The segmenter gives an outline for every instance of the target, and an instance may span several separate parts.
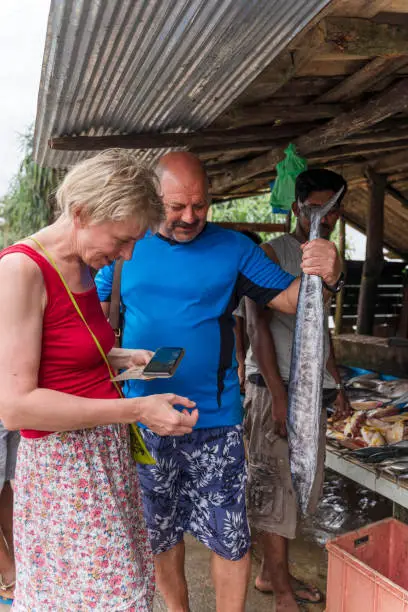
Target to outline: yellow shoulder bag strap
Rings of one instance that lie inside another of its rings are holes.
[[[36,238],[29,237],[41,250],[45,255],[59,276],[63,285],[66,289],[67,293],[79,316],[85,325],[96,345],[108,369],[110,379],[118,392],[121,398],[124,397],[120,386],[117,382],[113,380],[114,376],[108,359],[99,341],[89,326],[76,300],[52,256]],[[155,464],[156,462],[150,454],[146,447],[138,427],[136,423],[131,423],[130,426],[131,453],[135,461],[142,464]]]

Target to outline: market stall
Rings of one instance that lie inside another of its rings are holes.
[[[347,368],[343,368],[344,383],[354,412],[344,420],[336,421],[330,418],[327,432],[326,463],[327,467],[384,496],[400,506],[408,509],[408,380],[387,375]]]

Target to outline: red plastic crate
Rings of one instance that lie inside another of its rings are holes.
[[[408,612],[408,526],[394,519],[386,519],[329,541],[326,546],[329,556],[326,612]]]

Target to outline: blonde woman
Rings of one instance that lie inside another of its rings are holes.
[[[22,430],[16,475],[15,528],[17,579],[14,607],[17,612],[75,610],[151,611],[154,591],[153,563],[142,516],[136,466],[129,452],[129,423],[140,421],[159,434],[182,434],[190,432],[198,417],[193,401],[169,394],[122,400],[112,382],[102,352],[106,353],[112,367],[147,363],[151,353],[141,350],[128,351],[125,361],[115,362],[114,335],[101,310],[90,268],[100,268],[119,257],[130,258],[136,241],[150,228],[154,229],[162,218],[162,204],[157,192],[155,174],[138,164],[130,154],[112,149],[80,163],[67,174],[56,195],[61,212],[59,219],[30,238],[0,252],[0,285],[3,291],[0,306],[0,418],[9,430]],[[182,412],[173,408],[174,403],[186,407]]]

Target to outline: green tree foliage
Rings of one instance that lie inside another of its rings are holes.
[[[286,215],[273,213],[269,204],[270,198],[270,193],[253,197],[227,201],[221,204],[214,204],[212,207],[212,220],[215,222],[237,222],[260,223],[285,223],[286,219]],[[351,259],[353,252],[353,246],[350,240],[346,239],[346,259]],[[263,241],[269,240],[274,237],[280,235],[279,233],[274,234],[261,232],[260,235]],[[338,223],[332,235],[333,240],[338,246],[339,240],[339,225]],[[296,224],[296,218],[292,214],[291,225],[292,232]]]
[[[3,235],[0,234],[0,246],[4,246],[4,242],[11,243],[33,233],[51,222],[53,215],[53,195],[60,181],[61,173],[54,169],[42,168],[33,161],[33,132],[31,128],[27,133],[21,136],[21,146],[23,154],[23,159],[16,174],[12,180],[8,191],[0,201],[1,216],[4,218]]]
[[[286,220],[286,215],[278,214],[273,214],[269,204],[270,194],[241,199],[231,200],[221,204],[214,204],[212,207],[212,219],[215,223],[223,221],[228,222],[268,223],[284,223]],[[263,241],[268,240],[280,234],[262,233],[260,235]]]

